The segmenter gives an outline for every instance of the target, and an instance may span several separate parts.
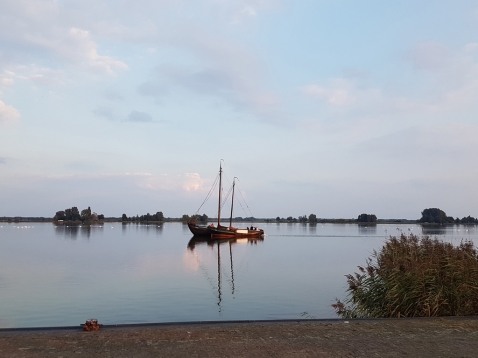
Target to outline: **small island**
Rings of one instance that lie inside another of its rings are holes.
[[[79,212],[78,208],[74,206],[74,207],[60,211],[56,212],[56,214],[53,218],[53,222],[60,225],[64,224],[73,225],[91,225],[100,224],[104,223],[104,215],[92,212],[90,207]]]

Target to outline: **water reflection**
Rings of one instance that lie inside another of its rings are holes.
[[[145,224],[134,222],[123,222],[122,225],[122,232],[125,234],[129,230],[135,230],[139,233],[143,233],[144,232],[148,233],[154,231],[157,235],[162,234],[164,223],[156,224]]]
[[[377,233],[377,226],[376,224],[372,224],[362,225],[359,224],[358,226],[359,234],[362,235],[376,235]]]
[[[56,225],[55,232],[58,235],[64,237],[68,239],[76,240],[78,236],[79,232],[79,226]]]
[[[246,238],[228,239],[216,240],[209,238],[197,237],[193,236],[188,243],[187,248],[190,252],[194,253],[197,245],[206,245],[211,248],[217,248],[217,283],[216,287],[212,282],[212,280],[208,275],[204,265],[200,261],[199,257],[196,255],[198,261],[203,272],[207,276],[207,280],[210,282],[214,289],[217,289],[217,303],[219,315],[222,311],[223,290],[222,285],[223,278],[221,268],[221,246],[227,246],[229,253],[231,294],[234,299],[235,287],[233,257],[233,252],[232,247],[236,244],[245,244],[256,245],[260,242],[264,241],[264,237],[258,238]]]
[[[316,223],[312,223],[308,225],[309,229],[309,233],[313,235],[317,234],[316,233],[317,228],[317,224]]]
[[[193,236],[188,243],[187,247],[189,251],[194,251],[197,245],[206,245],[213,248],[216,244],[219,245],[227,243],[231,245],[238,244],[242,244],[246,243],[252,245],[256,245],[260,242],[264,242],[264,237],[245,238],[227,239],[221,239],[219,240],[206,237]]]
[[[89,239],[93,230],[103,230],[103,226],[78,225],[55,225],[55,231],[56,235],[61,236],[68,239],[76,240],[79,236],[84,238]]]
[[[425,225],[427,226],[422,226],[422,234],[425,235],[431,236],[434,235],[445,235],[446,233],[446,226],[431,226]]]

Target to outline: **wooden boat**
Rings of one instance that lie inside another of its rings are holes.
[[[218,217],[217,228],[212,224],[208,226],[199,226],[192,220],[188,222],[188,226],[193,235],[206,237],[207,236],[213,239],[222,239],[247,238],[256,238],[263,237],[264,233],[264,230],[252,227],[244,229],[236,228],[232,226],[232,219],[234,203],[234,197],[235,181],[236,177],[234,177],[232,188],[232,199],[229,226],[224,226],[220,224],[221,212],[221,203],[222,181],[222,163],[220,163],[219,178],[219,189],[218,212]]]
[[[194,236],[205,237],[210,237],[211,235],[211,230],[210,226],[198,226],[194,220],[192,220],[188,222],[188,225],[189,229]]]

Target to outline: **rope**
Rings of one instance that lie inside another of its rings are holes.
[[[209,192],[203,202],[198,209],[194,215],[197,215],[202,207],[211,196],[213,191],[215,188],[217,184],[219,177],[219,173],[218,173],[212,186]]]
[[[225,197],[224,198],[223,202],[221,204],[221,209],[223,208],[226,202],[232,191],[232,186],[231,186],[228,191]]]
[[[251,216],[252,219],[253,215],[252,212],[247,204],[247,203],[239,187],[238,190],[242,199],[244,202],[244,203],[249,211],[249,212]],[[244,211],[247,215],[247,213],[243,207],[242,206],[241,202],[239,200],[239,203],[241,207]]]

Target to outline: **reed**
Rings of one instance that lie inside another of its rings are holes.
[[[462,241],[458,246],[425,236],[420,238],[414,234],[406,235],[402,233],[400,237],[390,237],[379,252],[374,251],[371,257],[367,259],[365,267],[358,266],[359,272],[347,275],[348,295],[344,302],[337,299],[333,306],[337,314],[343,318],[417,317],[478,315],[478,255],[473,243],[469,241]]]

